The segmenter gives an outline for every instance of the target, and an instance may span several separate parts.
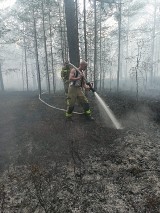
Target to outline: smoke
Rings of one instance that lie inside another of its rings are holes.
[[[124,115],[122,119],[121,120],[122,124],[127,128],[144,128],[148,126],[149,126],[151,118],[153,114],[153,112],[148,108],[150,107],[144,106],[140,106],[136,109],[131,111]]]

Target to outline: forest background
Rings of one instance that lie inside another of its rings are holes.
[[[60,0],[54,0],[30,1],[18,0],[10,7],[3,8],[3,1],[1,1],[0,16],[0,45],[1,49],[0,54],[0,90],[38,90],[47,90],[49,94],[51,91],[55,92],[63,89],[63,85],[60,78],[60,71],[64,61],[70,59],[74,65],[78,65],[80,59],[85,59],[89,65],[86,75],[89,81],[93,81],[96,88],[100,91],[104,91],[105,88],[119,91],[119,89],[140,92],[145,92],[149,89],[159,89],[159,66],[160,58],[159,54],[160,36],[158,27],[160,19],[160,0],[130,0],[120,0],[114,1],[110,0],[98,1],[86,0],[80,1],[68,0],[64,1]]]

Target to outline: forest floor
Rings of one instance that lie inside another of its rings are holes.
[[[117,94],[109,92],[102,96],[114,113],[124,128],[121,130],[114,129],[104,112],[99,111],[98,104],[91,93],[89,98],[95,121],[92,122],[86,121],[83,115],[73,114],[73,122],[66,122],[64,112],[53,109],[47,106],[40,101],[36,93],[26,92],[5,92],[0,94],[0,207],[0,212],[7,213],[17,212],[36,213],[50,212],[63,213],[128,213],[147,213],[156,213],[160,212],[160,103],[160,95],[153,98],[142,97],[137,101],[135,95],[126,92]],[[42,95],[42,99],[48,103],[61,108],[65,108],[65,99],[63,95],[52,96]]]

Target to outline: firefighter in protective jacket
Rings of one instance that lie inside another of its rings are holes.
[[[78,102],[80,103],[84,110],[84,114],[88,120],[94,120],[91,115],[91,112],[88,100],[85,95],[83,91],[83,87],[84,88],[87,90],[89,90],[89,87],[84,80],[84,76],[83,72],[87,67],[87,63],[86,61],[82,61],[78,69],[79,70],[78,72],[75,68],[71,69],[69,77],[69,86],[68,90],[67,103],[66,118],[71,118],[72,116],[72,111],[73,113],[75,103],[78,98]]]
[[[67,95],[68,94],[69,80],[70,71],[70,67],[67,61],[64,63],[64,66],[61,71],[61,77],[63,81],[64,85],[65,94]]]

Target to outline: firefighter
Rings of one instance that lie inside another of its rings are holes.
[[[67,60],[64,64],[64,66],[61,71],[61,77],[63,81],[64,85],[65,94],[67,95],[68,93],[69,82],[70,68],[68,61]]]
[[[69,84],[67,100],[67,105],[66,116],[67,120],[71,118],[72,117],[72,113],[74,109],[74,106],[77,99],[79,103],[80,103],[84,110],[84,114],[88,120],[93,120],[95,119],[91,116],[91,112],[88,100],[85,95],[83,91],[83,87],[85,90],[89,90],[90,88],[86,83],[83,78],[84,76],[83,72],[87,67],[87,63],[86,61],[82,61],[78,69],[79,71],[73,68],[70,72],[69,79],[70,83]]]

